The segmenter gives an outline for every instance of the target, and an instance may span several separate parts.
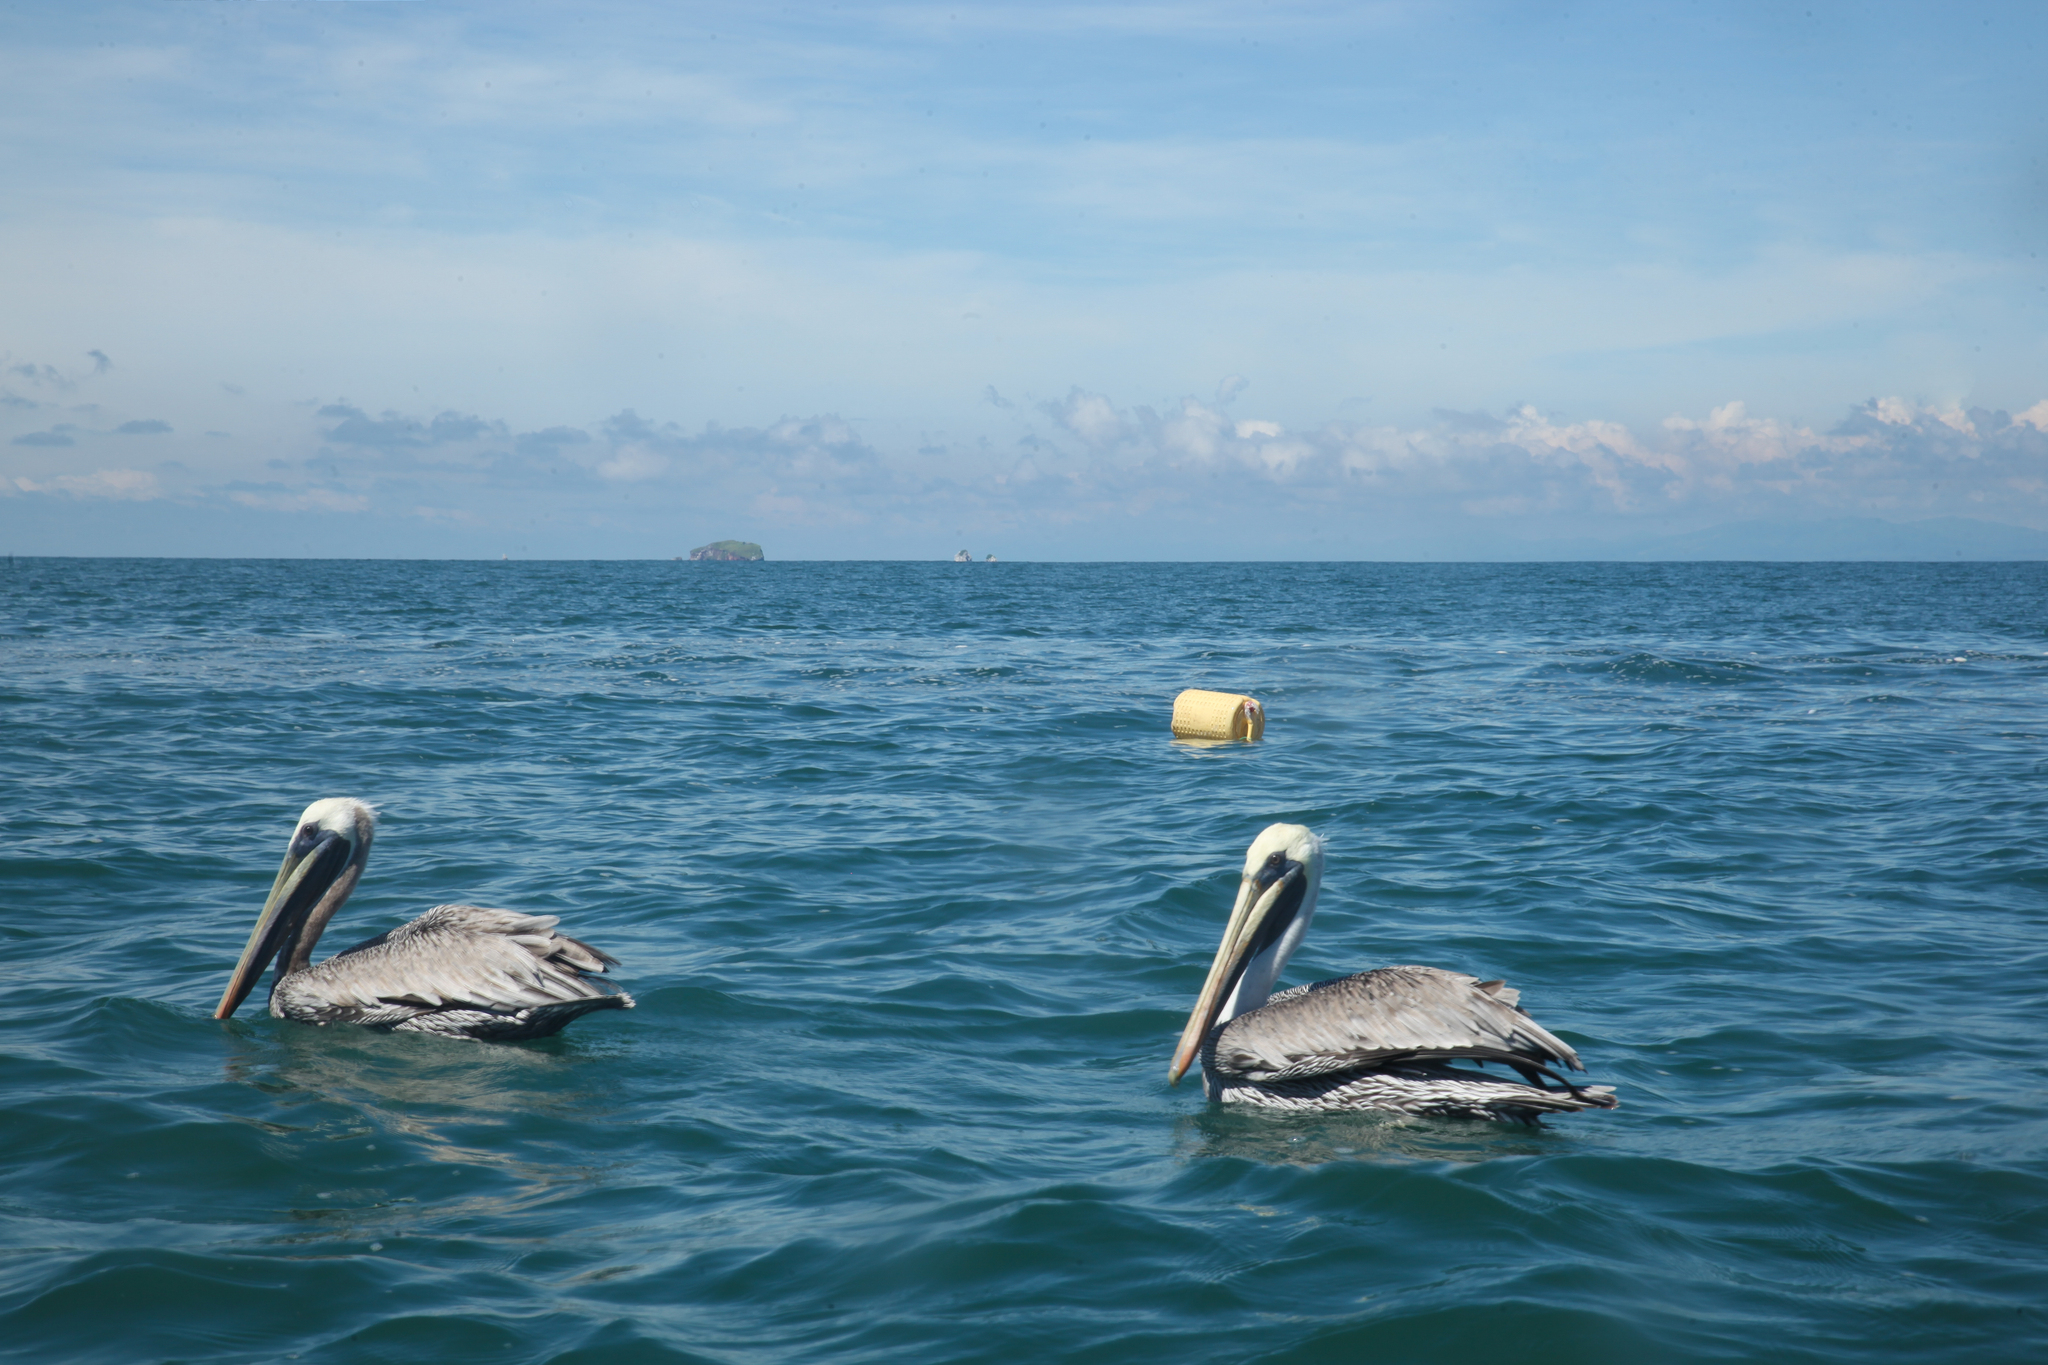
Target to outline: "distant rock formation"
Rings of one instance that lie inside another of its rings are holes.
[[[734,540],[720,540],[691,551],[689,558],[693,561],[760,561],[764,559],[762,548],[756,543]]]
[[[992,563],[997,562],[997,556],[991,552],[985,558],[985,562]]]
[[[965,563],[972,562],[972,555],[968,550],[964,548],[956,552],[952,562],[961,563]]]

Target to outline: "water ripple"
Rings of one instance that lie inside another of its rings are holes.
[[[2048,1069],[2035,1046],[2048,963],[2047,569],[2039,565],[688,565],[19,560],[0,581],[5,803],[0,803],[0,1357],[76,1361],[1235,1361],[1566,1359],[2009,1362],[2048,1351]],[[1370,1115],[1278,1117],[1213,1110],[1162,1074],[1257,828],[1302,819],[1329,836],[1329,881],[1293,980],[1412,960],[1502,976],[1623,1095],[1623,1108],[1525,1132]],[[620,957],[640,1007],[531,1046],[494,1047],[207,1017],[301,806],[342,791],[383,807],[376,862],[335,932],[342,943],[456,897],[557,914]],[[1172,693],[1193,684],[1255,693],[1272,719],[1260,746],[1175,745],[1162,731]]]

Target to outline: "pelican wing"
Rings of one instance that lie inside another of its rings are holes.
[[[612,995],[613,989],[584,975],[616,964],[615,960],[586,944],[553,932],[557,919],[456,903],[436,907],[409,923],[333,956],[285,983],[296,997],[316,996],[328,1010],[377,1012],[391,1006],[422,1010],[466,1009],[508,1013]]]
[[[1210,1056],[1224,1074],[1264,1082],[1301,1079],[1410,1058],[1468,1057],[1537,1063],[1553,1062],[1584,1071],[1574,1051],[1517,1007],[1518,993],[1499,982],[1423,966],[1391,966],[1286,991],[1259,1008],[1224,1024],[1212,1037]]]

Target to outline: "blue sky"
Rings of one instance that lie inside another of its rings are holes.
[[[669,555],[724,535],[761,540],[774,557],[939,557],[963,545],[1012,557],[1377,557],[1691,530],[1737,519],[1971,516],[2048,529],[2048,5],[1143,4],[649,5],[154,3],[0,6],[0,549],[45,553]]]

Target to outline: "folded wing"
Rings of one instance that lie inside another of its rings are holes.
[[[1575,1051],[1517,1007],[1518,993],[1500,981],[1483,982],[1469,975],[1421,966],[1391,966],[1305,986],[1276,995],[1263,1006],[1226,1023],[1214,1036],[1207,1056],[1223,1074],[1260,1082],[1300,1079],[1407,1060],[1465,1057],[1541,1066],[1549,1062],[1584,1071]]]
[[[602,973],[617,961],[582,942],[554,932],[558,919],[458,903],[435,907],[406,925],[346,950],[287,980],[281,989],[290,993],[289,1012],[295,1016],[390,1026],[423,1012],[454,1011],[512,1015],[585,1001],[630,1006],[630,997],[588,974]]]

